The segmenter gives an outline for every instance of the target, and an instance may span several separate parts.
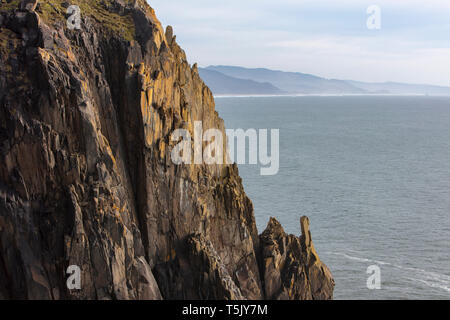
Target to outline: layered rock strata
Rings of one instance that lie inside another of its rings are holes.
[[[224,124],[216,112],[212,94],[199,77],[197,67],[190,66],[170,27],[164,31],[153,10],[144,0],[75,0],[71,1],[47,0],[35,1],[1,0],[0,15],[0,299],[262,299],[266,298],[323,299],[332,298],[331,276],[318,259],[307,234],[301,240],[283,234],[273,220],[260,239],[257,232],[252,203],[245,194],[236,165],[176,165],[171,160],[171,152],[176,142],[171,140],[171,133],[181,128],[193,131],[195,121],[202,121],[203,129],[216,128],[224,132]],[[73,264],[81,269],[81,290],[68,290],[66,269]],[[66,20],[74,18],[66,12],[70,5],[77,5],[80,10],[80,28],[70,28]]]

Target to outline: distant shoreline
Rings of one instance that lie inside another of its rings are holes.
[[[450,97],[450,95],[446,95],[442,94],[443,95],[431,94],[408,94],[403,94],[295,94],[273,95],[257,95],[253,94],[233,95],[234,94],[228,95],[221,95],[223,94],[214,95],[213,94],[214,98],[258,98],[281,97],[339,97],[358,96],[356,97],[365,96],[369,96],[374,97],[378,96],[383,97],[383,96],[388,97],[429,97]]]
[[[257,69],[251,69],[242,67],[230,66],[211,66],[204,68],[199,68],[199,74],[206,84],[211,90],[213,94],[219,97],[228,96],[242,97],[249,96],[264,96],[268,97],[285,96],[393,96],[420,96],[424,95],[437,96],[450,96],[450,87],[446,87],[433,85],[390,82],[377,83],[365,82],[350,80],[328,79],[309,74],[294,72],[285,72],[261,68]]]

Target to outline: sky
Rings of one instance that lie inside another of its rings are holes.
[[[201,0],[149,0],[163,26],[172,25],[178,42],[186,52],[190,63],[198,62],[199,66],[218,65],[232,65],[253,68],[261,67],[285,71],[308,73],[327,78],[376,82],[390,81],[412,83],[423,83],[450,86],[450,0],[281,0],[231,0],[223,1]],[[380,9],[380,29],[368,29],[367,20],[373,21],[373,11],[367,12],[368,8],[374,4]]]

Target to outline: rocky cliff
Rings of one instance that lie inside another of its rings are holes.
[[[273,219],[264,233],[258,237],[251,201],[246,197],[236,165],[175,165],[169,156],[174,145],[170,134],[179,127],[193,131],[194,121],[202,121],[204,129],[218,128],[224,132],[224,124],[215,111],[213,95],[200,79],[196,65],[190,66],[170,27],[164,32],[154,12],[144,0],[74,0],[70,2],[55,0],[0,0],[0,299],[332,299],[334,282],[327,268],[319,260],[312,244],[306,219],[302,222],[303,237],[287,236],[278,223]],[[81,267],[81,290],[69,290],[66,285],[66,268],[72,265]],[[67,7],[78,4],[81,13],[80,29],[67,27]]]

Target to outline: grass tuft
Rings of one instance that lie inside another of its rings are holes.
[[[135,28],[133,20],[130,14],[126,14],[122,15],[109,11],[107,7],[111,7],[114,1],[112,0],[73,0],[69,1],[63,0],[39,0],[40,6],[37,12],[42,20],[48,25],[52,25],[59,21],[66,23],[66,15],[67,9],[62,6],[62,3],[67,2],[73,5],[78,5],[80,8],[82,17],[87,16],[93,19],[103,27],[105,31],[121,37],[126,40],[131,41],[135,39]],[[1,0],[0,12],[11,11],[19,7],[20,0],[13,0],[9,3],[5,0]],[[138,4],[143,7],[149,7],[145,0],[137,0]],[[136,0],[126,0],[125,2],[132,5]]]

